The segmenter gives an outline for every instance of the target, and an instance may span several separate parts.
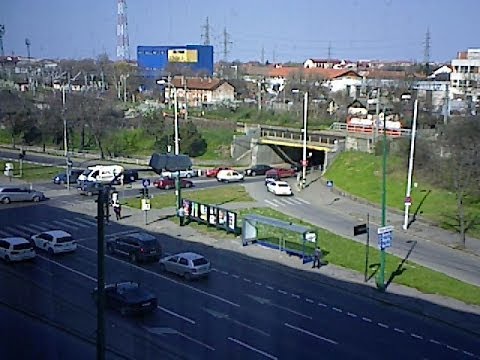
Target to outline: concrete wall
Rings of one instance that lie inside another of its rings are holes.
[[[239,165],[249,166],[257,164],[270,164],[281,163],[284,161],[267,145],[258,144],[258,140],[260,136],[260,128],[256,127],[254,128],[246,128],[246,135],[235,135],[231,147],[231,156],[235,163]]]
[[[371,143],[369,138],[364,138],[347,136],[345,140],[345,150],[351,150],[364,152],[371,153],[375,150]]]

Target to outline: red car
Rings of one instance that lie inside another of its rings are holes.
[[[283,178],[292,177],[296,176],[296,170],[291,168],[272,168],[265,173],[267,179],[268,178],[279,178],[277,179]]]
[[[229,167],[215,167],[217,168],[209,169],[206,172],[206,176],[209,177],[216,177],[219,171],[222,170],[234,170]]]
[[[165,178],[160,178],[156,180],[153,183],[154,186],[160,189],[164,189],[166,190],[175,188],[175,179]],[[188,188],[193,187],[193,182],[189,180],[183,179],[180,180],[181,188]]]

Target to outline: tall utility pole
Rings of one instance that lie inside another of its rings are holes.
[[[262,108],[262,94],[261,96],[262,88],[262,80],[259,80],[258,83],[258,111],[261,112]]]
[[[262,44],[261,55],[261,64],[265,64],[265,49],[263,45]]]
[[[4,56],[3,38],[3,37],[5,34],[5,25],[1,24],[0,25],[0,56]]]
[[[203,45],[210,45],[210,30],[209,17],[206,17],[206,22],[204,26],[202,26],[203,31],[202,32]]]
[[[332,50],[331,42],[328,43],[327,59],[330,60],[331,60]]]
[[[232,42],[230,39],[230,35],[227,31],[226,26],[223,31],[223,49],[224,61],[227,61],[229,52],[230,52],[229,47],[232,43]]]
[[[30,47],[31,43],[29,39],[27,38],[25,38],[25,44],[27,48],[27,58],[29,59],[31,58],[30,51]]]
[[[430,74],[430,60],[431,40],[431,34],[429,28],[427,28],[427,31],[425,35],[424,48],[424,61],[426,68],[426,75],[429,76]]]
[[[129,39],[127,17],[127,7],[126,0],[117,0],[117,34],[116,32],[117,41],[116,54],[118,59],[125,61],[130,60]]]
[[[412,128],[410,150],[409,163],[408,167],[407,180],[407,186],[405,200],[405,208],[403,229],[406,230],[408,229],[409,213],[409,209],[411,205],[410,197],[411,195],[411,188],[413,169],[414,154],[415,142],[416,129],[417,125],[418,107],[418,100],[415,100],[414,105],[414,110]]]
[[[302,182],[301,186],[302,190],[305,186],[306,182],[307,158],[307,131],[308,109],[308,92],[305,92],[304,97],[304,104],[303,125],[303,142],[302,163]]]
[[[65,113],[66,98],[65,87],[63,84],[62,89],[62,114],[63,118],[64,134],[64,153],[66,164],[66,174],[67,190],[70,190],[70,172],[69,170],[70,166],[70,162],[68,156],[68,146],[67,129],[67,125]]]

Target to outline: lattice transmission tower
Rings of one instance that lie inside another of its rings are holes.
[[[127,7],[126,0],[117,0],[117,42],[116,51],[117,59],[126,61],[131,59],[130,58],[129,39],[127,17]]]

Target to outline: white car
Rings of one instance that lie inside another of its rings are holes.
[[[37,248],[44,250],[51,254],[76,251],[77,247],[77,243],[73,239],[71,234],[62,230],[54,230],[48,231],[35,235],[31,235],[31,239]]]
[[[190,280],[196,278],[203,277],[207,277],[211,270],[211,264],[206,258],[199,254],[191,252],[187,252],[183,253],[180,253],[165,257],[160,260],[160,266],[162,271],[167,271],[183,276],[186,280]]]
[[[268,191],[271,192],[276,195],[281,195],[290,196],[293,194],[290,186],[287,182],[283,181],[275,180],[271,180],[273,181],[269,181],[266,185]]]
[[[187,170],[182,170],[179,172],[180,174],[180,178],[190,178],[198,176],[198,172],[197,170],[189,169]],[[163,170],[161,176],[164,177],[171,179],[177,177],[178,175],[178,172],[174,171],[169,171],[165,170],[164,172]]]
[[[7,262],[19,261],[33,259],[36,255],[35,251],[31,243],[27,239],[19,237],[12,237],[0,239],[0,257],[4,259]]]
[[[244,181],[244,174],[239,172],[235,170],[220,170],[217,175],[216,177],[218,182],[227,182],[225,183],[233,182]]]

